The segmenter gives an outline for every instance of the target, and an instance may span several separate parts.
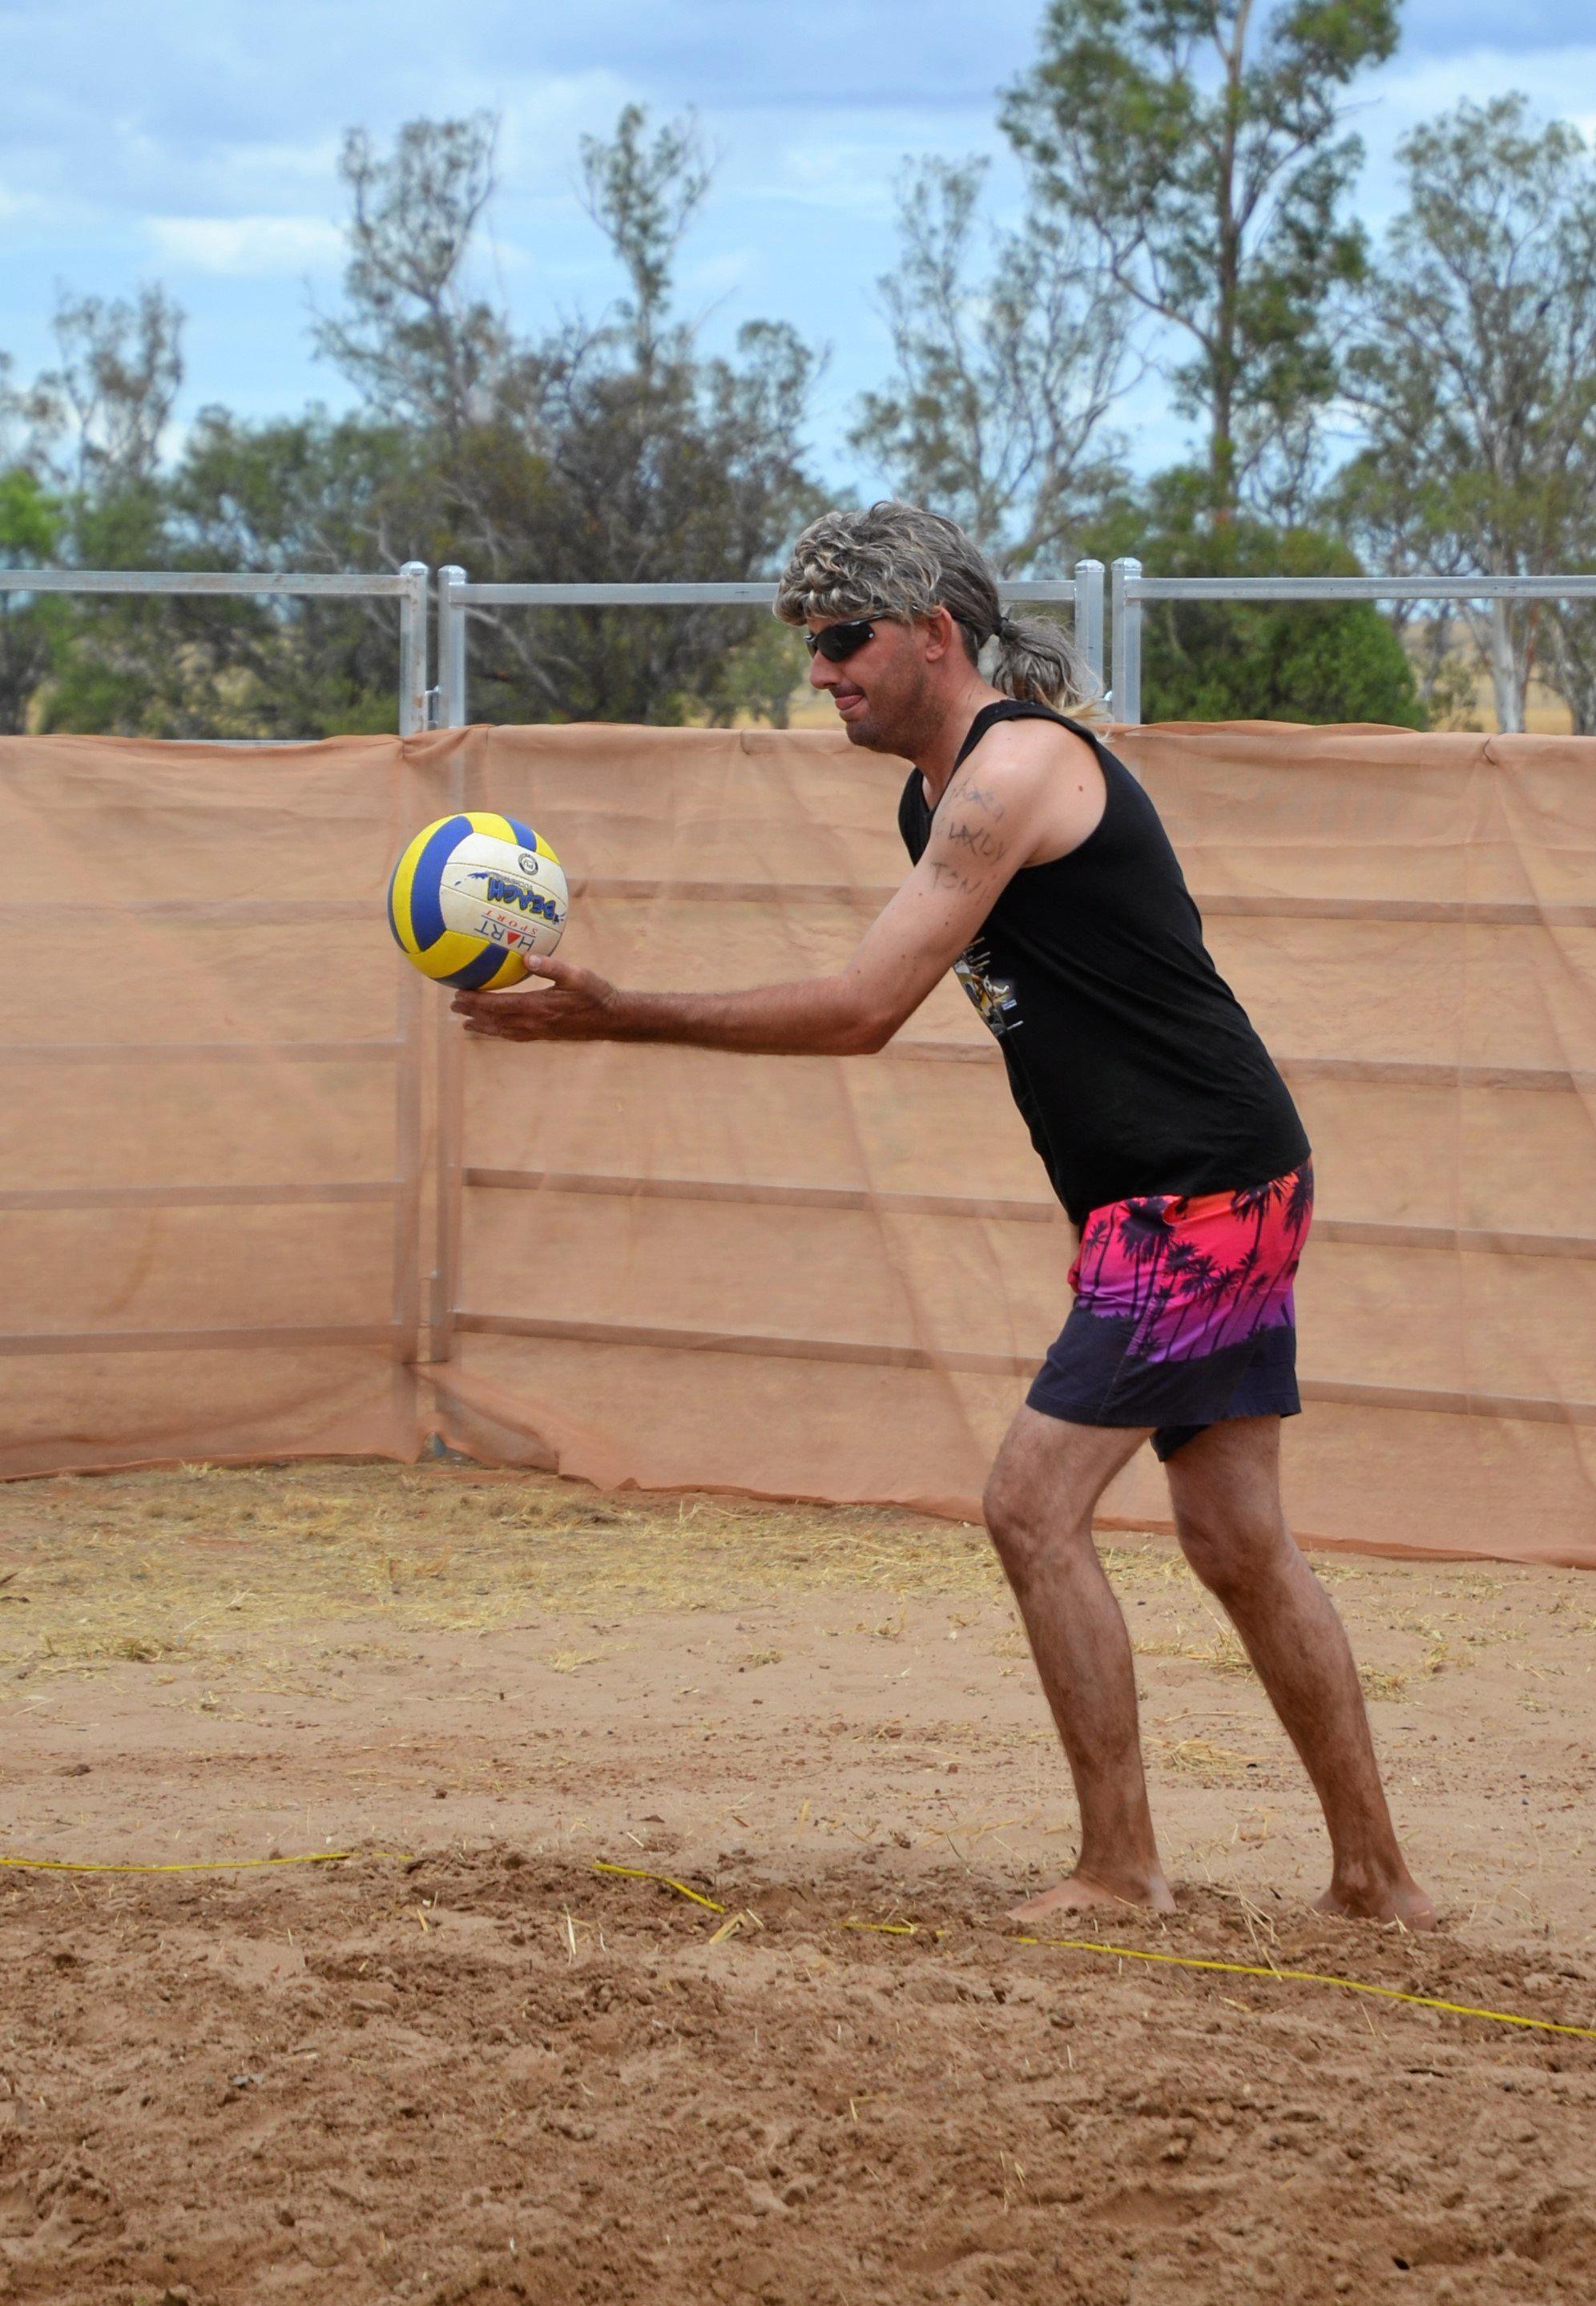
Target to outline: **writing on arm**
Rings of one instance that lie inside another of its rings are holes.
[[[867,1021],[865,1048],[880,1048],[907,1020],[972,940],[1016,871],[1067,855],[1095,831],[1106,802],[1105,781],[1088,746],[1054,722],[1021,720],[994,726],[952,780],[934,814],[927,846],[917,867],[867,933],[844,974],[858,988]]]
[[[1055,771],[1046,748],[1030,746],[1008,748],[996,760],[968,763],[949,785],[934,816],[928,844],[917,865],[866,934],[843,976],[856,986],[867,1020],[866,1048],[879,1048],[907,1021],[977,934],[1015,872],[1034,860],[1039,840],[1046,841]]]

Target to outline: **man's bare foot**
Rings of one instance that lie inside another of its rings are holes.
[[[1175,1911],[1174,1900],[1162,1873],[1156,1873],[1139,1886],[1114,1887],[1078,1873],[1009,1910],[1007,1917],[1013,1922],[1030,1923],[1067,1917],[1072,1913],[1139,1908],[1162,1913]]]
[[[1397,1878],[1336,1875],[1327,1891],[1314,1902],[1318,1910],[1344,1917],[1401,1923],[1404,1928],[1417,1932],[1434,1928],[1437,1921],[1436,1909],[1430,1898],[1404,1872]]]

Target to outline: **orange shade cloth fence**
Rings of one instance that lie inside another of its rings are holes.
[[[456,730],[260,751],[86,739],[0,740],[0,1471],[15,1473],[163,1459],[354,1452],[412,1457],[430,1431],[488,1458],[555,1465],[607,1484],[735,1487],[769,1495],[901,1502],[974,1519],[986,1462],[1065,1310],[1071,1239],[1009,1098],[995,1046],[950,981],[877,1058],[752,1059],[660,1047],[469,1045],[388,941],[381,899],[392,858],[417,826],[458,805],[507,808],[550,838],[574,879],[568,951],[625,983],[709,988],[813,973],[840,962],[905,868],[894,826],[902,766],[854,752],[840,734],[579,728]],[[1285,1071],[1314,1140],[1320,1205],[1299,1290],[1305,1415],[1287,1429],[1288,1505],[1304,1536],[1380,1551],[1596,1561],[1596,742],[1248,725],[1125,731],[1121,748],[1159,804],[1205,914],[1210,945]],[[1161,1473],[1144,1451],[1107,1498],[1106,1518],[1146,1526],[1167,1518]]]

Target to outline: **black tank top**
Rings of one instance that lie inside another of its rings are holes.
[[[1255,1029],[1204,948],[1200,917],[1154,805],[1134,777],[1088,728],[1038,705],[1004,699],[978,712],[957,757],[961,764],[996,722],[1022,718],[1052,720],[1090,744],[1106,782],[1106,807],[1097,827],[1075,850],[1054,861],[1018,870],[955,969],[983,1019],[997,1037],[1013,1094],[1059,1199],[1078,1227],[1091,1209],[1139,1193],[1202,1194],[1260,1183],[1290,1171],[1308,1157],[1310,1146],[1291,1097]],[[918,769],[910,773],[900,807],[900,827],[912,860],[919,861],[934,821]]]

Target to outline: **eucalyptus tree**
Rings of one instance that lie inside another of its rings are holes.
[[[813,358],[790,328],[751,321],[729,355],[710,357],[673,308],[676,253],[709,190],[714,166],[691,116],[653,128],[642,107],[626,107],[610,137],[582,141],[581,193],[616,259],[626,286],[609,313],[529,336],[469,287],[474,241],[494,188],[491,120],[412,122],[385,154],[359,136],[346,143],[343,170],[351,198],[350,251],[340,311],[319,323],[320,346],[362,389],[370,423],[403,428],[412,440],[405,516],[388,521],[385,554],[458,561],[497,581],[729,580],[765,574],[813,498],[799,448]],[[781,696],[798,673],[790,660],[752,687],[738,653],[752,646],[763,665],[772,646],[757,618],[719,611],[508,611],[477,619],[474,695],[499,718],[668,718],[729,713],[764,688]]]
[[[1076,556],[1084,524],[1123,479],[1121,444],[1105,428],[1130,366],[1125,297],[1102,277],[1071,220],[1030,208],[1019,229],[994,231],[983,250],[979,219],[986,162],[931,159],[906,165],[899,186],[900,262],[877,284],[894,352],[894,372],[880,389],[865,394],[850,440],[889,474],[898,494],[933,505],[967,528],[1004,574],[1061,573]]]
[[[1369,287],[1359,339],[1348,360],[1349,391],[1367,431],[1366,443],[1344,476],[1339,493],[1346,520],[1387,566],[1455,575],[1548,574],[1596,562],[1596,164],[1579,131],[1566,122],[1535,124],[1523,97],[1509,93],[1481,105],[1467,103],[1412,133],[1400,149],[1407,197]],[[1498,726],[1522,729],[1529,679],[1538,665],[1561,688],[1582,727],[1596,716],[1592,611],[1528,603],[1464,611],[1489,664]]]
[[[1346,207],[1362,148],[1344,128],[1345,90],[1359,73],[1391,56],[1397,40],[1397,0],[1286,0],[1270,10],[1255,0],[1048,0],[1036,64],[1006,93],[1002,121],[1048,205],[1094,235],[1104,270],[1148,321],[1178,411],[1203,428],[1208,507],[1223,521],[1243,505],[1263,515],[1299,519],[1314,491],[1322,423],[1336,395],[1338,320],[1347,295],[1364,277],[1366,237]]]
[[[31,396],[12,385],[13,362],[0,354],[0,566],[15,570],[49,565],[57,553],[64,509],[48,484],[30,439]],[[0,593],[0,734],[17,734],[27,729],[30,707],[52,661],[53,602],[9,591]]]
[[[166,566],[165,454],[184,370],[182,309],[159,286],[148,286],[126,300],[62,292],[53,319],[55,361],[36,378],[26,397],[34,472],[49,493],[53,508],[49,559],[87,568]],[[39,624],[49,635],[49,658],[35,692],[31,712],[46,728],[131,730],[151,724],[150,701],[174,680],[183,618],[175,604],[149,598],[86,594],[57,597],[39,603]]]

